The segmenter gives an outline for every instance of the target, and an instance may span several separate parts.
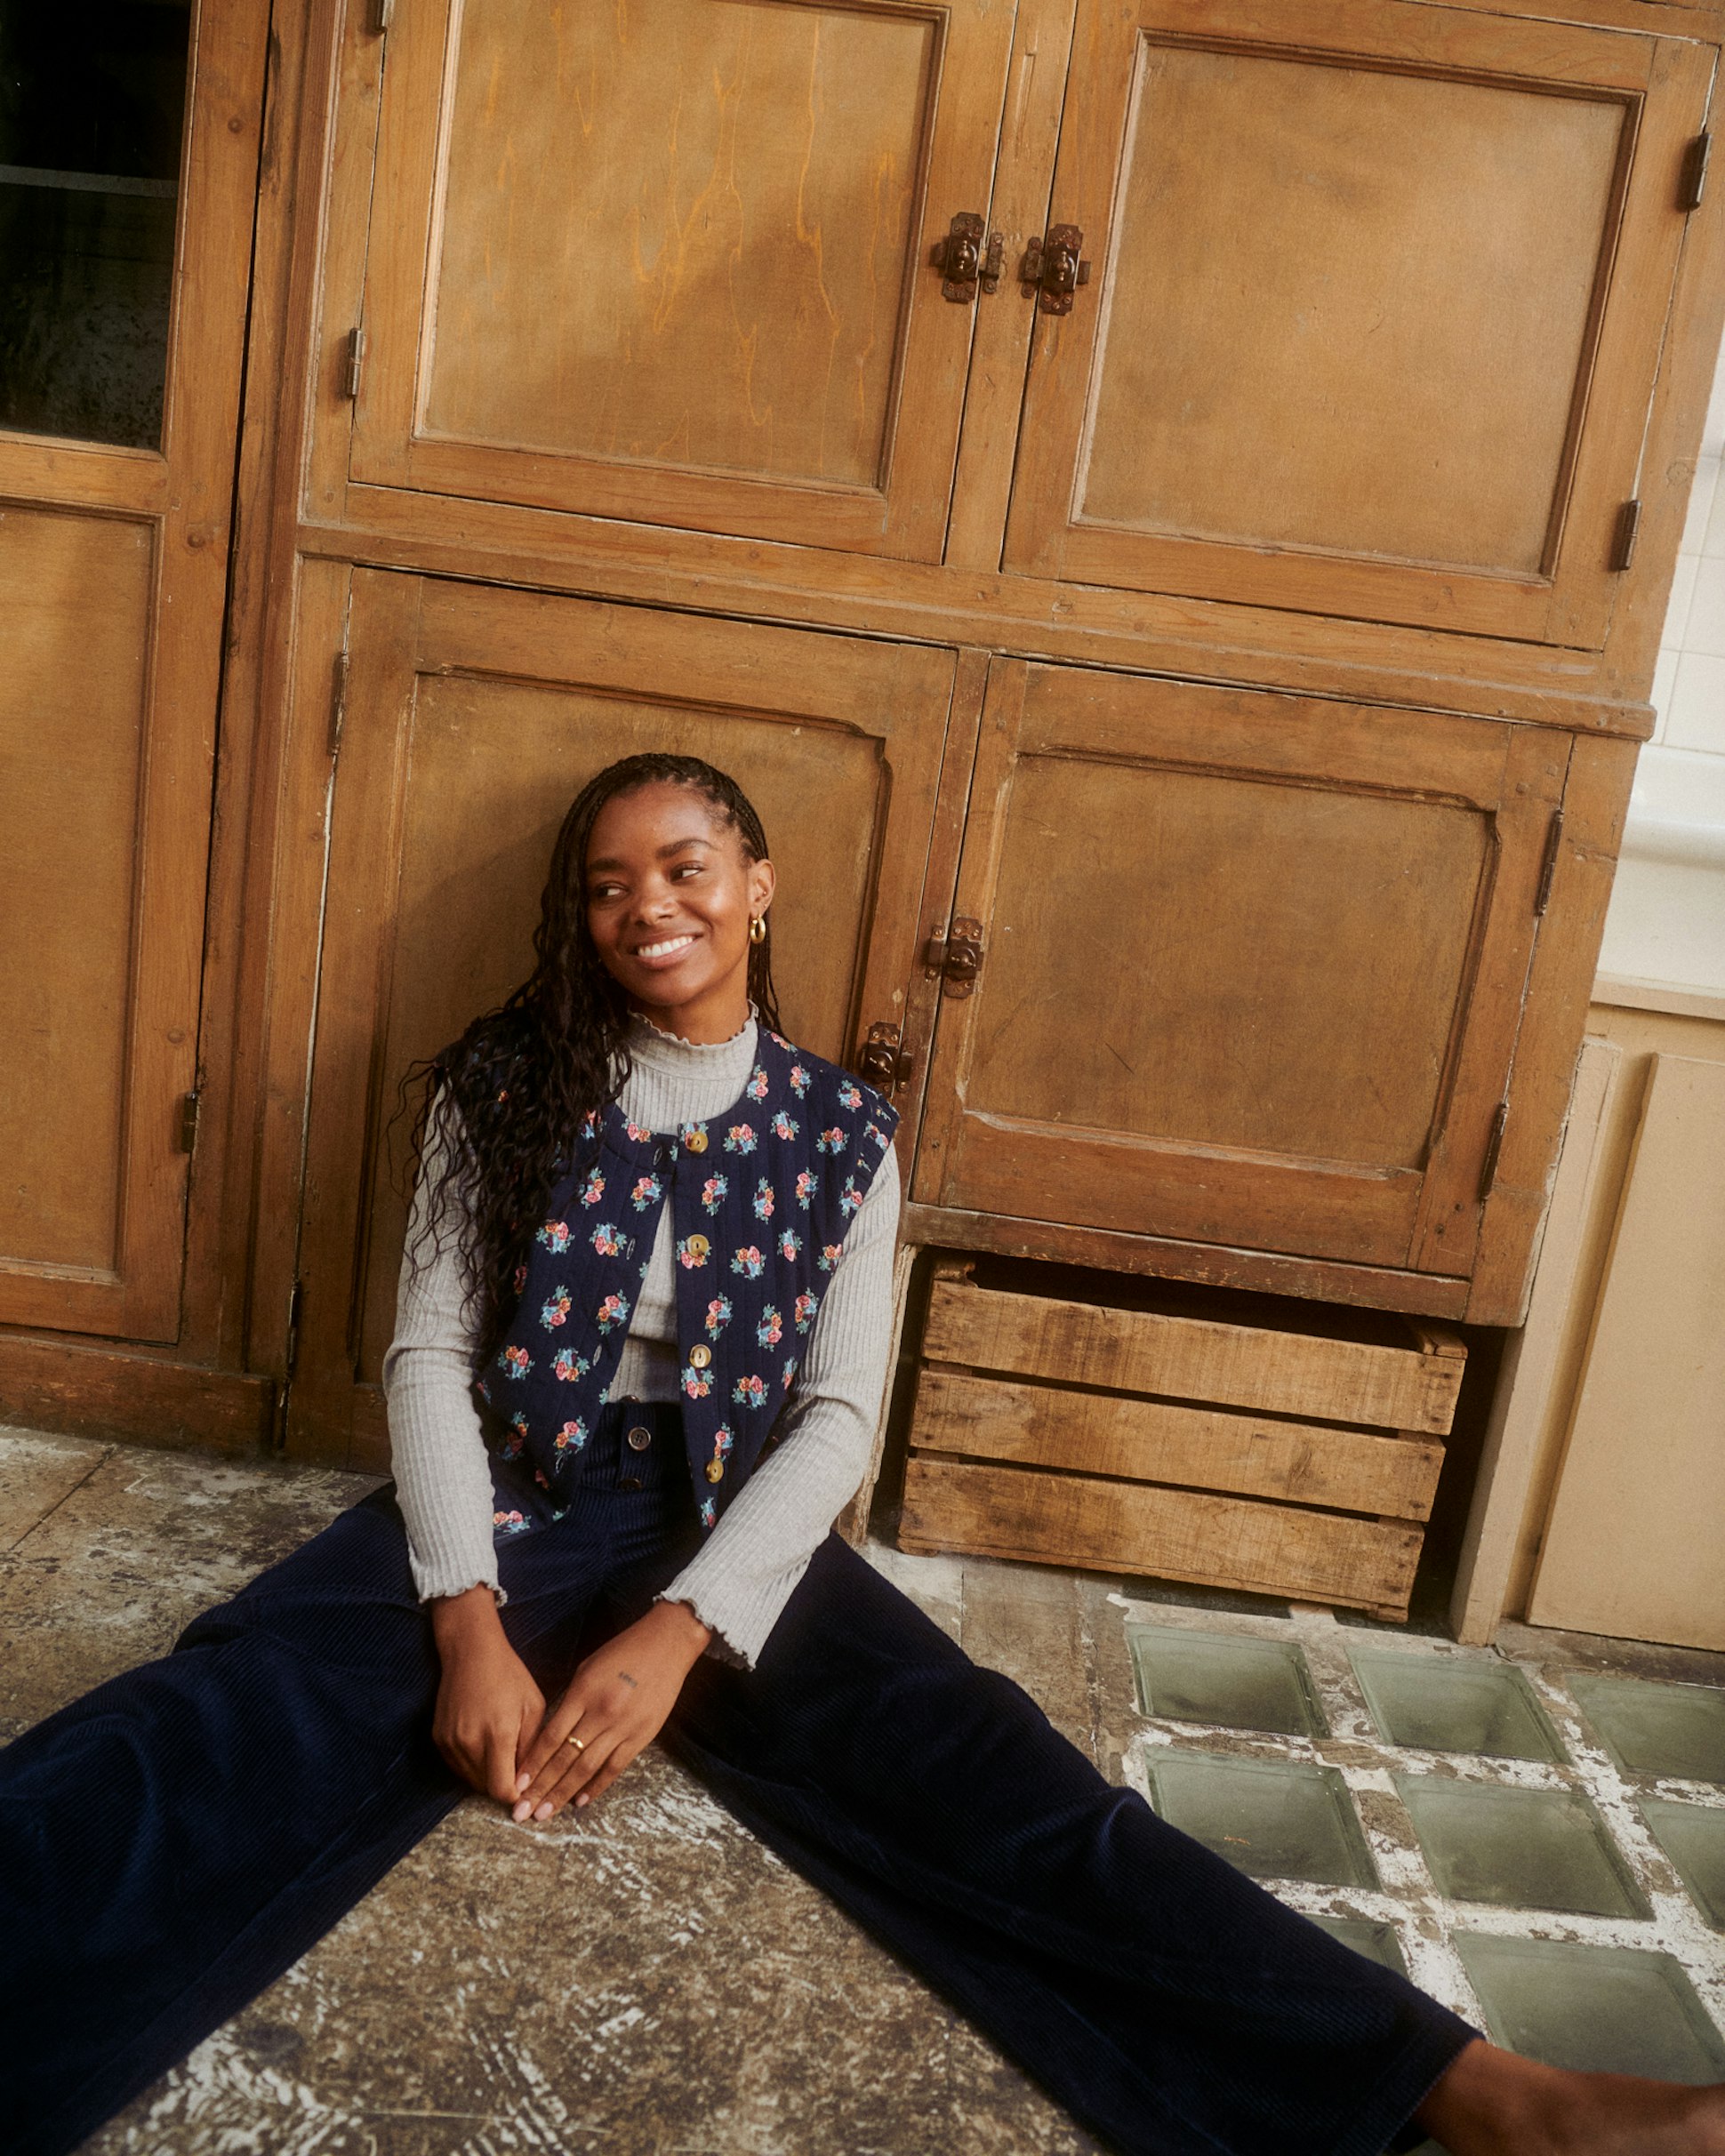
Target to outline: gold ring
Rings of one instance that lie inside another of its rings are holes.
[[[574,1747],[579,1751],[584,1751],[584,1742],[572,1731],[564,1741]]]

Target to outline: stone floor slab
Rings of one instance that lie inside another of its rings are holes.
[[[1646,1796],[1640,1806],[1654,1835],[1677,1871],[1689,1893],[1710,1926],[1725,1932],[1725,1806],[1704,1806]]]
[[[1216,1726],[1316,1737],[1328,1734],[1298,1644],[1134,1623],[1126,1628],[1143,1713]]]
[[[268,1565],[288,1554],[373,1486],[375,1479],[198,1454],[113,1447],[13,1547],[0,1565],[0,1632],[10,1643],[0,1666],[0,1735],[12,1735],[125,1668],[166,1652],[192,1616],[234,1592]]]
[[[1147,1764],[1155,1808],[1163,1817],[1251,1876],[1366,1888],[1378,1884],[1370,1855],[1342,1777],[1334,1769],[1183,1751],[1158,1752]]]
[[[1320,1915],[1312,1920],[1334,1936],[1364,1956],[1400,1975],[1408,1975],[1407,1962],[1395,1925],[1385,1922],[1375,1922],[1366,1920]]]
[[[1573,1912],[1604,1917],[1644,1918],[1652,1913],[1591,1806],[1574,1791],[1447,1780],[1432,1775],[1408,1774],[1394,1778],[1439,1888],[1449,1898],[1517,1909]]]
[[[25,1537],[106,1459],[113,1447],[100,1441],[0,1425],[0,1551],[10,1550]]]
[[[653,1747],[593,1812],[522,1829],[476,1799],[461,1807],[283,1979],[87,2144],[84,2156],[222,2156],[253,2147],[273,2155],[497,2156],[519,2149],[574,2156],[806,2156],[814,2150],[907,2156],[959,2147],[1002,2156],[1099,2156],[1095,2143],[922,1985]]]
[[[1656,1683],[1596,1673],[1577,1672],[1569,1679],[1570,1688],[1619,1767],[1631,1774],[1725,1783],[1725,1691],[1702,1686]]]
[[[1725,2047],[1680,1967],[1669,1954],[1629,1949],[1461,1933],[1454,1940],[1484,2009],[1490,2032],[1500,2044],[1549,2064],[1583,2071],[1613,2072],[1695,2084],[1725,2079]]]
[[[1494,1757],[1562,1763],[1567,1755],[1522,1673],[1512,1667],[1483,1656],[1449,1657],[1356,1648],[1350,1658],[1379,1731],[1387,1743],[1411,1749],[1471,1752]]]

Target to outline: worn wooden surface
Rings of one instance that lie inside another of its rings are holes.
[[[7,672],[0,685],[0,917],[4,918],[0,1137],[8,1162],[0,1230],[0,1321],[165,1342],[178,1334],[189,1162],[179,1146],[179,1103],[197,1086],[205,880],[247,284],[269,20],[264,0],[209,0],[197,11],[176,227],[175,283],[159,451],[0,437],[0,616],[5,623]]]
[[[1082,228],[1099,272],[1068,316],[1039,320],[1007,562],[1080,580],[1576,644],[1601,640],[1616,589],[1609,557],[1619,504],[1635,490],[1641,421],[1659,362],[1664,305],[1685,231],[1672,179],[1705,114],[1712,60],[1681,43],[1376,0],[1091,3],[1080,8],[1051,213]]]
[[[395,1118],[398,1079],[526,975],[544,867],[570,797],[590,773],[629,750],[675,745],[734,770],[759,806],[782,881],[772,932],[786,1025],[815,1052],[846,1062],[872,1022],[899,1022],[914,952],[954,662],[951,654],[361,572],[354,580],[346,713],[333,787],[325,934],[319,971],[304,1212],[296,1266],[303,1294],[289,1445],[309,1456],[340,1460],[392,1332],[405,1207],[404,1129]],[[312,732],[301,746],[307,773],[327,772],[327,741]]]
[[[645,0],[626,17],[599,9],[563,13],[509,0],[482,13],[432,5],[405,12],[391,31],[373,190],[356,174],[349,217],[371,221],[366,290],[367,380],[357,408],[352,475],[365,481],[935,559],[943,541],[975,312],[944,301],[931,252],[955,212],[987,204],[1012,29],[1011,10],[971,0],[921,13],[874,4],[763,9],[734,0]]]
[[[927,1367],[920,1373],[909,1441],[918,1449],[1139,1481],[1165,1483],[1417,1520],[1428,1518],[1445,1450],[1437,1439],[1345,1429],[1120,1395],[1076,1391]]]
[[[921,1351],[927,1360],[1092,1387],[1441,1436],[1450,1428],[1464,1365],[1463,1357],[1291,1332],[978,1287],[963,1280],[936,1279],[932,1288]]]
[[[20,1331],[0,1333],[0,1420],[38,1429],[104,1436],[132,1443],[172,1447],[208,1447],[229,1452],[254,1455],[269,1442],[275,1389],[269,1379],[201,1367],[109,1342],[88,1343]]]
[[[1521,1023],[1541,868],[1568,759],[1567,736],[1432,714],[1412,715],[1000,660],[991,669],[954,912],[985,924],[985,957],[975,994],[940,1005],[926,1130],[911,1193],[919,1204],[1464,1277],[1472,1262],[1484,1161]]]
[[[1177,1489],[917,1456],[908,1463],[899,1544],[911,1551],[949,1550],[1132,1573],[1404,1615],[1423,1537],[1420,1527]]]

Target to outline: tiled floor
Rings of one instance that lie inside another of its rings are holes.
[[[1670,1653],[1508,1627],[1494,1651],[1366,1630],[1315,1609],[1280,1615],[1222,1612],[1122,1594],[1112,1597],[1124,1622],[1143,1720],[1125,1750],[1125,1775],[1165,1815],[1377,1959],[1400,1960],[1413,1978],[1510,2046],[1551,2061],[1699,2081],[1725,2079],[1725,1695],[1720,1657],[1689,1657],[1715,1684],[1669,1681]]]
[[[1725,1658],[1509,1628],[1491,1653],[1250,1599],[983,1560],[908,1557],[878,1543],[869,1555],[976,1658],[1016,1678],[1087,1755],[1360,1950],[1408,1973],[1507,2043],[1553,2060],[1697,2079],[1725,2078]],[[698,2156],[1098,2156],[1096,2144],[959,2018],[651,1749],[594,1813],[519,1830],[477,1799],[465,1804],[311,1953],[91,2142],[84,2156],[515,2156],[515,2152]],[[164,1649],[189,1616],[300,1543],[370,1486],[358,1478],[0,1431],[0,1741],[113,1672]]]

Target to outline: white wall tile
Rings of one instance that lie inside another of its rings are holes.
[[[1725,755],[1725,657],[1690,649],[1681,654],[1662,739],[1665,745]]]
[[[1688,618],[1703,557],[1694,554],[1680,553],[1677,561],[1661,641],[1661,649],[1681,650],[1684,645]]]
[[[1697,653],[1725,657],[1725,557],[1704,557],[1698,564],[1684,627],[1677,646],[1686,653]]]
[[[1716,459],[1725,453],[1725,354],[1721,354],[1721,362],[1716,368],[1704,432],[1703,452]]]
[[[1675,648],[1660,651],[1657,662],[1650,696],[1656,713],[1656,725],[1652,739],[1657,742],[1663,742],[1681,655]]]
[[[1683,552],[1704,552],[1713,531],[1712,516],[1721,492],[1718,484],[1721,463],[1719,454],[1703,455],[1697,459],[1681,546]],[[1721,540],[1725,542],[1725,531],[1721,531]]]

